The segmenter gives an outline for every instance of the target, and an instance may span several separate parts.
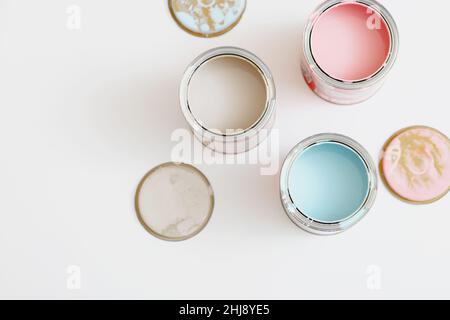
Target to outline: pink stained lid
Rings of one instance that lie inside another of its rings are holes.
[[[380,163],[380,172],[384,182],[392,193],[405,201],[418,204],[423,204],[435,202],[446,195],[450,189],[450,141],[447,136],[435,129],[423,126],[415,126],[401,130],[393,135],[387,142],[384,147]]]
[[[329,76],[340,81],[355,82],[366,80],[378,73],[383,67],[389,58],[392,44],[390,30],[387,23],[381,14],[365,4],[354,2],[341,2],[331,7],[321,14],[314,24],[311,35],[311,48],[312,54],[318,66]]]

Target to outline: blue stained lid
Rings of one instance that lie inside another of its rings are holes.
[[[172,15],[177,23],[186,31],[194,35],[202,37],[212,37],[224,34],[233,28],[240,20],[246,8],[246,0],[169,0],[169,5]]]

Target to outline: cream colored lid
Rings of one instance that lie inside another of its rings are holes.
[[[212,188],[208,180],[201,172],[191,165],[171,163],[166,163],[152,169],[141,181],[137,189],[135,200],[136,211],[139,219],[142,224],[148,232],[157,237],[164,240],[175,241],[185,240],[194,236],[200,232],[206,225],[211,217],[214,205],[214,196]]]

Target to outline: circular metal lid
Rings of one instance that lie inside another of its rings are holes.
[[[420,204],[430,203],[438,200],[447,194],[450,189],[450,139],[442,133],[432,128],[424,126],[413,126],[401,130],[394,134],[386,143],[384,147],[380,162],[380,172],[385,184],[391,192],[402,200],[413,203]]]
[[[145,229],[153,235],[161,239],[171,241],[179,241],[188,239],[198,234],[207,224],[212,214],[214,205],[214,197],[213,190],[207,178],[197,169],[191,165],[172,163],[165,163],[154,168],[144,176],[137,188],[135,199],[135,206],[138,217]]]
[[[169,0],[169,7],[173,17],[180,27],[191,34],[202,37],[212,37],[221,35],[232,29],[240,20],[246,8],[246,0]]]

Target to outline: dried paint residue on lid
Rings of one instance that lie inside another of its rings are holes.
[[[383,179],[387,186],[392,192],[403,200],[414,203],[430,203],[438,200],[444,196],[450,190],[450,141],[444,134],[432,128],[421,126],[414,126],[402,130],[393,135],[388,141],[384,148],[380,164],[380,169]]]
[[[214,37],[225,33],[232,29],[240,20],[246,8],[246,0],[169,0],[169,5],[172,15],[179,26],[188,32],[194,35],[204,37]]]
[[[151,170],[141,181],[137,189],[135,200],[136,211],[141,224],[153,235],[164,240],[169,240],[174,241],[185,240],[194,236],[200,232],[207,224],[211,216],[214,205],[214,198],[213,191],[209,182],[205,176],[193,166],[185,164],[169,163],[165,163]]]

